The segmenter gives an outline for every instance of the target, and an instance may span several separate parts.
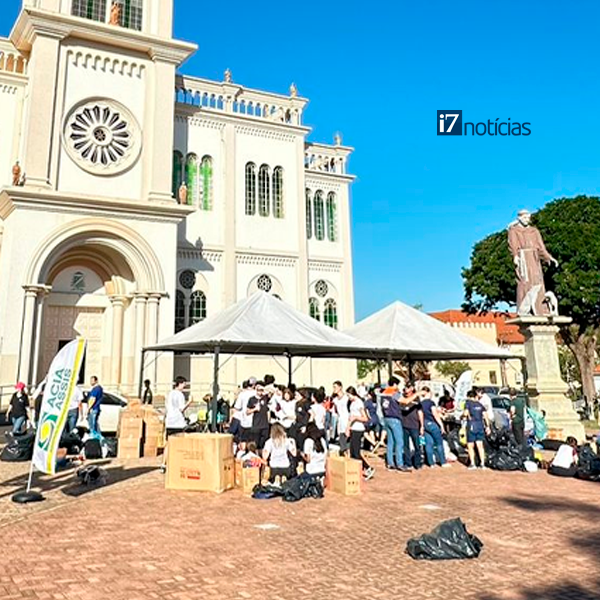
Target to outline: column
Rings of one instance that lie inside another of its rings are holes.
[[[40,292],[37,306],[36,325],[32,374],[32,384],[37,386],[38,380],[39,359],[42,333],[43,313],[45,299],[50,291],[51,287],[45,287]]]
[[[111,379],[110,383],[118,386],[121,382],[121,376],[123,352],[123,330],[125,305],[126,299],[122,296],[112,296],[110,299],[112,306],[112,337],[111,360]]]
[[[32,348],[36,301],[39,288],[31,286],[25,286],[25,291],[24,310],[23,317],[22,330],[21,347],[18,376],[19,380],[27,384],[31,384],[31,368]]]
[[[55,116],[53,100],[57,86],[57,73],[59,62],[60,39],[62,35],[47,32],[43,35],[36,35],[32,47],[32,54],[29,66],[29,82],[23,138],[25,142],[22,164],[28,186],[43,187],[50,187],[50,161],[52,150],[52,145],[59,137],[54,130]]]
[[[304,137],[298,136],[296,143],[296,154],[298,176],[297,189],[296,194],[298,199],[297,214],[298,232],[297,230],[298,241],[297,284],[298,288],[296,300],[296,308],[303,313],[308,313],[309,266],[306,208],[306,188],[305,169],[304,165],[305,159],[305,150]]]
[[[236,199],[239,195],[236,195],[236,135],[234,125],[228,123],[223,131],[225,155],[225,167],[224,171],[226,175],[225,188],[225,244],[223,260],[224,277],[223,281],[224,297],[223,309],[237,302],[237,260],[236,249],[237,245],[236,232]]]
[[[135,355],[135,376],[139,378],[141,358],[141,353],[146,341],[146,316],[148,299],[148,295],[139,293],[135,295]],[[135,388],[137,391],[137,380]]]
[[[146,153],[144,166],[146,186],[145,193],[150,201],[176,201],[172,196],[172,143],[174,127],[174,110],[173,95],[175,87],[175,72],[177,60],[172,61],[166,57],[155,55],[153,68],[149,69],[149,81],[152,92],[148,95],[145,122],[145,143]]]
[[[156,344],[158,340],[160,300],[163,294],[157,293],[150,293],[148,299],[146,321],[146,346]],[[151,353],[147,355],[148,364],[147,371],[151,380],[156,384],[158,372],[158,353]]]

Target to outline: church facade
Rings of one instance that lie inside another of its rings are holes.
[[[307,103],[293,85],[285,95],[261,91],[238,85],[228,70],[220,82],[179,74],[180,65],[196,51],[196,45],[172,39],[173,0],[25,0],[9,38],[0,39],[0,121],[4,133],[0,151],[0,386],[10,390],[18,379],[32,386],[43,377],[58,349],[79,335],[88,340],[84,377],[97,375],[107,389],[134,394],[139,380],[141,348],[214,314],[260,288],[331,326],[343,329],[354,323],[350,224],[350,149],[337,136],[333,144],[310,143],[302,115]],[[142,373],[164,394],[176,373],[190,376],[197,394],[208,391],[212,377],[209,358],[162,354],[148,357]],[[227,362],[220,377],[224,388],[232,388],[245,377],[272,372],[283,381],[284,360],[237,357]],[[355,379],[354,363],[346,361],[309,361],[298,363],[295,379],[299,384],[330,383],[330,377]]]

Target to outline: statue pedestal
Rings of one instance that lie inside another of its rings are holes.
[[[561,377],[556,338],[560,327],[572,323],[572,318],[558,316],[552,317],[522,316],[507,322],[519,325],[520,332],[525,336],[525,354],[527,369],[527,381],[526,390],[529,396],[531,407],[539,411],[545,411],[548,427],[562,430],[563,439],[569,436],[575,437],[580,443],[585,441],[584,427],[566,394],[568,387]]]

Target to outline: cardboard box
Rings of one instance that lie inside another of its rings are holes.
[[[140,458],[140,439],[130,438],[119,438],[118,443],[118,447],[117,458],[127,460]]]
[[[162,452],[162,448],[159,448],[157,444],[152,444],[144,443],[143,450],[143,457],[155,457],[159,456]]]
[[[144,409],[142,405],[137,402],[129,402],[127,406],[120,414],[135,418],[142,418],[144,414]]]
[[[327,462],[327,469],[326,486],[328,490],[347,496],[357,495],[361,493],[362,481],[362,465],[361,461],[344,457],[329,455]]]
[[[560,441],[564,440],[563,433],[563,429],[561,428],[549,428],[548,430],[547,439],[555,440]]]
[[[221,492],[233,488],[235,484],[234,458],[232,452],[233,436],[225,434],[183,434],[170,436],[167,447],[167,469],[165,483],[166,489]]]
[[[133,437],[141,438],[143,434],[143,421],[141,418],[128,416],[123,413],[120,420],[119,425],[118,434],[119,438],[124,437],[124,438]]]
[[[255,486],[261,482],[261,471],[260,467],[243,467],[241,461],[235,461],[235,484],[238,489],[239,487],[244,495],[251,495]]]

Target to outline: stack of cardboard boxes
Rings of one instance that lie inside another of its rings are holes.
[[[143,406],[144,435],[143,442],[143,457],[155,457],[159,455],[164,447],[165,443],[164,439],[165,435],[164,422],[162,416],[151,406]]]
[[[141,405],[139,401],[131,400],[126,409],[121,412],[118,433],[118,458],[125,460],[139,458],[143,448],[143,456],[157,457],[164,446],[164,424],[161,416],[152,406]]]
[[[132,404],[125,410],[121,412],[118,431],[118,449],[117,458],[127,460],[140,458],[140,452],[143,435],[143,421],[141,407],[140,405]]]
[[[165,488],[176,490],[209,491],[220,493],[233,488],[235,484],[235,479],[233,449],[233,436],[225,434],[207,434],[196,433],[174,435],[169,437],[167,456],[167,468],[165,482]]]

